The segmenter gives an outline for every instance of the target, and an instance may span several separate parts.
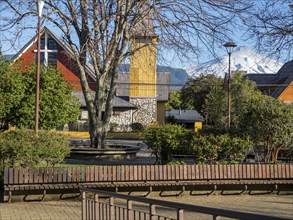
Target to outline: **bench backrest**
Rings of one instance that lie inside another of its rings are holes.
[[[248,180],[257,179],[261,180],[272,179],[293,179],[293,164],[282,164],[278,165],[264,164],[240,164],[236,165],[182,165],[178,166],[162,165],[137,165],[101,166],[86,166],[74,167],[34,168],[5,168],[4,173],[4,185],[23,184],[39,184],[62,183],[109,182],[138,181],[177,181],[200,180]]]

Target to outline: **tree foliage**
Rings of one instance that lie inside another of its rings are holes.
[[[284,147],[290,147],[293,143],[293,106],[284,103],[269,96],[260,95],[258,96],[253,96],[249,99],[247,103],[248,107],[245,112],[242,116],[240,122],[240,130],[244,133],[250,136],[256,145],[262,145],[265,152],[265,162],[276,161],[279,150]]]
[[[250,148],[252,144],[248,138],[226,133],[222,134],[200,133],[195,133],[180,126],[167,124],[167,125],[146,129],[144,133],[148,145],[157,158],[157,161],[160,157],[162,163],[168,163],[172,161],[172,155],[193,155],[196,163],[215,163],[219,161],[232,160],[243,160],[247,152]]]
[[[35,128],[35,99],[36,83],[35,76],[36,70],[34,65],[28,66],[25,68],[21,68],[19,63],[11,64],[6,61],[1,61],[2,68],[0,77],[2,82],[6,82],[0,84],[0,117],[4,125],[10,124],[19,127]],[[77,99],[73,96],[71,87],[63,78],[59,71],[52,67],[42,67],[40,77],[40,85],[39,120],[40,128],[45,129],[53,129],[66,123],[72,122],[76,121],[79,114],[79,104]]]
[[[182,101],[182,105],[184,109],[194,109],[198,111],[199,113],[203,113],[203,107],[205,103],[207,96],[211,91],[214,87],[215,88],[219,87],[223,85],[223,81],[221,78],[214,76],[216,75],[208,74],[209,75],[200,74],[200,75],[194,78],[190,78],[183,88],[182,88],[180,92],[180,96]]]
[[[176,152],[180,147],[186,147],[188,142],[191,140],[187,137],[189,137],[190,132],[179,125],[175,125],[167,124],[168,125],[147,128],[144,132],[145,137],[147,144],[152,151],[152,152],[156,157],[158,163],[160,157],[162,163],[167,163],[172,161],[172,153]]]
[[[224,83],[223,79],[210,74],[206,75],[202,74],[197,77],[190,79],[185,86],[181,89],[180,93],[181,101],[181,105],[183,109],[194,109],[201,113],[204,117],[207,123],[221,127],[225,127],[227,119],[227,92]],[[232,126],[237,127],[239,117],[244,111],[246,107],[245,104],[249,97],[254,95],[259,92],[257,92],[255,82],[247,80],[243,80],[241,73],[234,73],[231,82],[231,118]]]
[[[241,0],[227,1],[217,0],[209,1],[199,0],[182,1],[164,0],[157,1],[151,0],[118,0],[94,1],[80,0],[76,1],[68,0],[64,1],[46,0],[44,15],[47,23],[53,24],[63,35],[64,39],[73,52],[80,74],[80,80],[89,114],[90,133],[92,146],[103,147],[105,143],[105,139],[113,109],[113,99],[115,92],[115,81],[120,63],[138,50],[129,52],[129,42],[136,37],[152,37],[157,34],[160,39],[160,46],[183,56],[199,54],[202,44],[211,52],[213,52],[213,45],[220,44],[228,39],[232,30],[231,25],[236,21],[234,18],[248,9],[250,5]],[[36,15],[35,2],[23,0],[5,0],[1,2],[5,11],[1,16],[2,29],[10,30],[21,21],[29,20]],[[95,88],[96,93],[92,96],[86,74],[86,65],[88,58],[92,66],[93,73],[96,79]],[[21,36],[21,30],[17,29],[17,36]]]
[[[22,99],[25,95],[24,90],[25,92],[25,85],[22,78],[21,74],[17,71],[12,70],[10,62],[6,61],[1,55],[0,66],[0,117],[1,123],[0,125],[1,129],[7,129],[8,125],[11,120],[11,115],[14,114],[14,109],[18,109],[17,108],[21,103]]]
[[[176,91],[178,92],[170,92],[169,95],[168,102],[166,104],[166,110],[172,110],[181,109],[182,107],[182,103],[181,96],[180,92]]]
[[[38,166],[40,162],[45,161],[49,164],[53,165],[61,162],[64,160],[65,156],[69,155],[70,151],[69,142],[67,137],[63,135],[47,131],[43,131],[39,132],[39,136],[37,138],[33,130],[18,129],[16,130],[11,130],[6,132],[0,133],[0,160],[1,162],[0,168],[4,168],[1,166],[12,167],[33,167]]]
[[[243,80],[241,73],[235,73],[231,79],[231,126],[237,129],[238,125],[240,116],[246,111],[248,100],[253,96],[260,94],[260,92],[256,91],[256,86],[254,82],[247,79]],[[207,94],[205,102],[203,109],[204,114],[209,120],[213,124],[220,127],[225,127],[227,119],[227,93],[224,86],[213,86],[211,89],[209,94]]]

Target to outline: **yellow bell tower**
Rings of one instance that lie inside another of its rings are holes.
[[[131,52],[132,54],[130,58],[130,89],[129,93],[131,97],[156,97],[156,56],[157,50],[156,52],[157,36],[135,36],[131,41]]]
[[[135,25],[130,43],[130,76],[129,97],[129,101],[139,107],[135,117],[135,121],[140,122],[145,125],[148,125],[153,122],[157,120],[157,100],[156,87],[157,77],[156,70],[157,46],[158,38],[154,31],[152,14],[150,10],[150,6],[147,2],[140,10],[141,20]]]

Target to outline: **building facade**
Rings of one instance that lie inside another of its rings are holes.
[[[169,90],[165,88],[161,91],[157,92],[157,83],[168,87],[170,79],[170,73],[157,73],[156,68],[156,50],[157,36],[140,36],[136,35],[131,41],[131,50],[137,51],[130,57],[130,66],[127,72],[120,71],[117,81],[117,90],[116,95],[113,101],[113,114],[110,123],[110,129],[114,131],[132,131],[132,125],[138,123],[143,126],[147,126],[154,122],[164,123],[164,103],[168,101],[168,94]],[[41,63],[45,65],[49,64],[59,69],[66,81],[73,85],[74,90],[73,94],[79,98],[81,106],[81,111],[78,124],[63,127],[64,129],[75,130],[87,130],[89,126],[86,126],[88,117],[85,103],[80,83],[78,68],[72,52],[68,46],[56,35],[52,31],[45,27],[41,33]],[[11,59],[17,62],[21,62],[25,65],[30,65],[36,61],[37,53],[37,36],[35,36],[15,55]],[[91,90],[95,93],[95,76],[92,70],[91,64],[87,62],[87,77]],[[157,97],[160,93],[160,98]]]
[[[248,74],[243,77],[247,78],[253,81],[257,84],[257,88],[265,94],[277,99],[285,102],[286,103],[293,103],[293,60],[284,64],[281,68],[277,73],[278,74]]]

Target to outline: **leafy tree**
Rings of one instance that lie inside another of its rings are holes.
[[[248,107],[245,112],[242,116],[240,122],[240,130],[244,133],[250,136],[256,145],[262,144],[265,151],[265,162],[277,161],[277,156],[280,149],[284,147],[290,147],[293,143],[293,106],[284,103],[271,97],[263,95],[253,96],[251,98],[247,103]]]
[[[205,44],[210,52],[215,44],[221,45],[231,34],[233,22],[237,20],[232,18],[246,11],[250,5],[241,0],[228,1],[224,3],[220,0],[209,1],[199,0],[181,1],[165,0],[161,1],[147,0],[134,0],[130,1],[122,0],[115,1],[111,0],[99,1],[76,0],[78,1],[67,0],[61,1],[45,0],[45,12],[46,22],[49,22],[59,29],[72,51],[79,70],[81,84],[89,114],[90,135],[92,147],[104,147],[106,134],[109,128],[110,119],[113,109],[113,99],[115,92],[115,81],[117,77],[119,65],[131,55],[140,50],[129,51],[129,43],[138,36],[147,38],[158,36],[160,37],[160,46],[168,49],[168,51],[185,57],[189,55],[200,54],[199,48]],[[1,14],[2,27],[8,28],[31,22],[20,22],[36,15],[35,2],[23,0],[6,0],[0,2],[5,13]],[[96,79],[95,88],[96,93],[92,96],[86,73],[86,65],[88,58],[93,66],[93,73]],[[22,29],[17,29],[17,36],[21,36]]]
[[[227,110],[227,96],[225,90],[222,85],[215,85],[211,87],[211,91],[206,95],[205,102],[202,108],[204,108],[202,110],[208,124],[216,125],[217,126],[221,127],[225,127]],[[232,104],[231,107],[232,109]]]
[[[220,78],[212,74],[205,75],[201,73],[198,77],[192,78],[189,79],[185,86],[181,89],[180,94],[181,99],[183,108],[186,109],[194,109],[198,111],[199,113],[203,113],[203,106],[204,106],[207,95],[211,92],[212,88],[217,87],[219,87],[223,85],[223,80]]]
[[[231,80],[231,126],[237,129],[239,121],[239,117],[246,111],[247,107],[248,100],[253,96],[260,94],[260,92],[256,91],[256,86],[254,82],[247,79],[243,80],[241,73],[235,73]],[[227,107],[227,93],[224,86],[213,86],[210,93],[206,97],[203,112],[213,124],[220,127],[226,127]]]
[[[35,66],[31,65],[22,70],[19,66],[18,63],[11,65],[5,62],[6,71],[2,72],[0,76],[1,78],[1,82],[7,82],[0,84],[0,98],[1,102],[0,107],[1,108],[0,117],[5,123],[20,127],[34,128],[35,124]],[[42,67],[40,77],[40,105],[39,120],[40,128],[45,129],[53,129],[66,123],[72,122],[76,121],[79,114],[79,104],[75,96],[73,96],[71,87],[63,78],[62,74],[60,74],[56,68],[50,67]]]
[[[181,99],[180,92],[172,92],[169,94],[169,98],[167,103],[166,104],[166,109],[168,110],[181,109],[182,103]]]
[[[25,85],[23,82],[22,75],[17,71],[12,71],[11,64],[8,60],[7,62],[2,56],[0,59],[0,118],[1,124],[0,128],[6,130],[4,129],[8,129],[8,125],[11,120],[11,115],[15,112],[13,112],[20,104],[22,100],[22,99],[25,95]]]

